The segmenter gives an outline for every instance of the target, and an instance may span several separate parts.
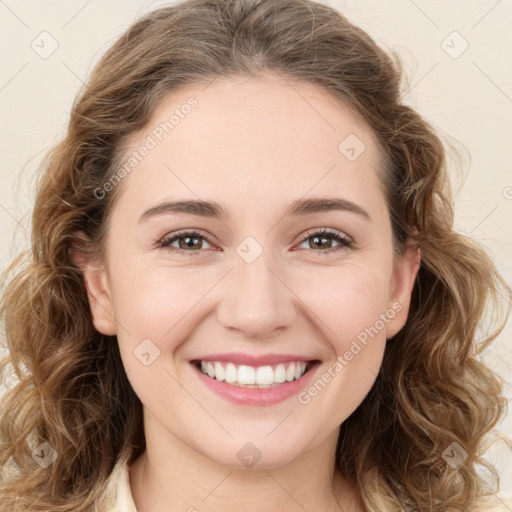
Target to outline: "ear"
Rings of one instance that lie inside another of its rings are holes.
[[[389,339],[396,335],[401,330],[405,324],[408,316],[410,306],[411,296],[415,281],[420,267],[421,259],[420,247],[418,243],[408,239],[406,243],[406,248],[404,254],[395,260],[391,284],[391,290],[389,306],[396,314],[388,323],[386,329],[386,338]]]
[[[74,251],[70,251],[70,256],[74,264],[81,270],[86,288],[94,326],[101,333],[107,335],[113,335],[117,334],[117,324],[115,317],[113,303],[110,291],[108,275],[104,263],[97,259],[91,258],[82,252]],[[84,234],[78,235],[83,241]]]

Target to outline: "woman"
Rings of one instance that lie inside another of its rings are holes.
[[[0,490],[4,510],[66,511],[291,510],[396,511],[508,510],[505,497],[490,492],[477,471],[486,438],[505,410],[499,379],[475,356],[500,332],[503,322],[478,346],[475,337],[486,306],[499,307],[499,294],[509,290],[483,249],[453,230],[444,148],[434,130],[418,113],[400,102],[400,67],[364,33],[331,8],[306,0],[192,0],[153,11],[132,25],[102,58],[73,107],[66,138],[48,154],[33,213],[33,249],[22,267],[12,266],[1,308],[12,365],[22,380],[2,400],[0,463],[5,468]]]

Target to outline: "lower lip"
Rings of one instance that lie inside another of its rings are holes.
[[[262,406],[272,405],[283,401],[299,393],[306,386],[317,369],[320,363],[316,361],[305,374],[298,379],[290,382],[286,382],[270,388],[249,388],[236,386],[228,384],[210,377],[202,373],[200,369],[191,362],[191,365],[202,382],[211,390],[224,399],[232,403],[239,405]]]

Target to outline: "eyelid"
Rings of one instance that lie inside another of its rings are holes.
[[[217,244],[215,237],[198,228],[184,228],[184,229],[168,233],[156,241],[156,246],[166,248],[169,243],[175,239],[181,236],[187,235],[198,236],[204,238],[209,244],[213,244],[212,238],[215,242]],[[184,251],[187,252],[202,252],[200,251]],[[180,250],[179,248],[171,248],[173,249]]]
[[[350,244],[353,244],[354,242],[352,238],[343,232],[333,228],[311,228],[306,231],[300,238],[299,243],[301,243],[309,238],[315,234],[327,234],[341,239]]]

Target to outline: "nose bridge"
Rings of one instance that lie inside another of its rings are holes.
[[[273,251],[269,248],[265,250],[253,237],[247,237],[238,246],[234,255],[233,262],[234,267],[228,278],[229,284],[221,300],[218,313],[219,319],[225,328],[234,328],[244,331],[247,336],[253,338],[264,338],[270,336],[274,330],[290,325],[293,320],[294,308],[291,292],[282,281],[285,280],[280,276],[279,266],[273,256]]]

